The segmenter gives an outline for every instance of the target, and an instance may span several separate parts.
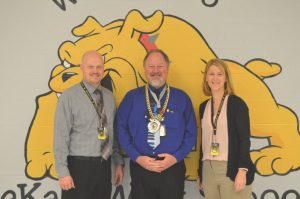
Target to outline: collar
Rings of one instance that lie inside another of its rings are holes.
[[[83,82],[89,92],[90,93],[94,93],[95,90],[98,89],[101,91],[102,91],[102,87],[100,83],[98,86],[99,87],[95,87],[87,82],[83,80]]]
[[[165,87],[166,83],[164,85],[159,88],[155,88],[149,84],[148,83],[148,88],[157,95],[159,95],[163,89]]]

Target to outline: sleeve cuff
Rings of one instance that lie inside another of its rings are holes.
[[[70,175],[69,171],[67,167],[63,167],[55,169],[57,170],[58,178],[61,178],[66,176],[70,176]]]
[[[249,170],[246,168],[239,168],[239,170],[242,170],[246,172]]]
[[[117,156],[113,156],[112,159],[113,159],[113,163],[115,166],[124,165],[125,165],[124,159],[123,159],[122,155],[118,154]]]

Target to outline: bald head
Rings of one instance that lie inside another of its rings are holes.
[[[97,51],[87,51],[82,57],[82,62],[80,67],[82,71],[83,75],[83,80],[88,83],[95,87],[97,87],[100,83],[103,77],[104,69],[104,65],[102,57]]]
[[[97,57],[103,61],[102,56],[101,54],[96,51],[88,51],[84,53],[82,57],[81,63],[83,64],[84,63],[89,59],[94,57],[95,58]]]

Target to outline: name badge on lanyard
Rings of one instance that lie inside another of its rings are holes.
[[[219,155],[219,151],[220,153],[219,148],[219,143],[214,143],[214,141],[211,145],[210,152],[211,155],[215,156]]]

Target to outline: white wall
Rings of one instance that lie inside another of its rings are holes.
[[[25,1],[7,0],[0,0],[0,53],[2,66],[0,68],[0,88],[1,93],[0,102],[0,157],[1,161],[0,178],[0,198],[21,198],[22,192],[19,184],[25,184],[25,194],[32,189],[34,183],[42,183],[31,195],[35,198],[53,198],[55,194],[45,197],[50,190],[60,194],[56,181],[50,178],[45,178],[38,180],[29,179],[25,174],[25,142],[28,130],[36,108],[35,97],[49,91],[48,82],[52,70],[59,62],[57,51],[61,43],[67,40],[75,41],[77,39],[70,33],[73,28],[83,22],[87,16],[93,16],[104,25],[117,19],[123,19],[131,9],[138,9],[146,16],[151,14],[156,10],[161,10],[166,14],[177,16],[189,22],[200,31],[210,46],[219,57],[229,59],[243,64],[254,58],[262,58],[269,61],[279,63],[282,67],[282,72],[277,76],[265,80],[277,102],[292,109],[298,117],[300,116],[299,87],[300,65],[298,61],[300,41],[299,37],[300,33],[299,21],[300,17],[300,2],[296,0],[289,0],[285,1],[275,0],[230,1],[226,0],[214,1],[218,4],[213,7],[207,7],[199,0],[182,1],[178,0],[152,1],[130,0],[131,1],[117,0],[104,1],[96,0],[79,0],[74,4],[69,1],[65,1],[66,11],[61,10],[52,0],[37,1],[29,0]],[[292,193],[287,197],[281,197],[289,190],[295,190],[300,198],[300,190],[299,183],[300,173],[298,164],[297,170],[288,172],[284,175],[256,176],[253,190],[258,198],[297,198]],[[186,198],[199,198],[194,182],[186,181]],[[251,139],[255,147],[266,145],[266,140]],[[129,183],[128,173],[126,173],[126,179],[124,183],[125,195],[128,195]],[[261,196],[270,189],[275,190],[279,197],[269,194]],[[4,197],[4,193],[10,189],[11,193]]]

